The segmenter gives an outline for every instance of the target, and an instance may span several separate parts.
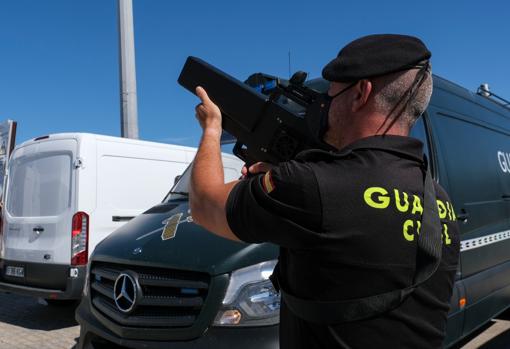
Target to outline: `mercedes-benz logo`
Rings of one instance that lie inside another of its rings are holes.
[[[115,303],[118,309],[124,313],[129,313],[134,310],[135,306],[136,306],[139,287],[137,281],[134,277],[127,273],[121,273],[117,278],[114,285],[114,291],[113,289]]]

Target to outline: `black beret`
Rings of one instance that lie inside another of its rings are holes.
[[[420,62],[427,60],[431,57],[431,53],[420,39],[411,36],[391,34],[378,34],[362,37],[353,41],[347,45],[339,52],[338,56],[326,65],[322,72],[323,78],[329,81],[342,82],[353,82],[361,79],[373,77],[413,68]]]

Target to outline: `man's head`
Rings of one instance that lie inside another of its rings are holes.
[[[407,135],[410,128],[427,107],[432,90],[432,80],[429,61],[431,54],[420,40],[411,36],[385,34],[366,36],[352,42],[343,48],[335,59],[330,62],[323,70],[323,77],[331,82],[329,96],[340,94],[332,99],[328,119],[329,127],[324,137],[325,141],[340,148],[360,138],[378,134],[390,134]]]

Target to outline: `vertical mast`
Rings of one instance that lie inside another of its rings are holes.
[[[136,82],[135,56],[132,0],[118,0],[119,48],[119,53],[121,100],[121,137],[139,139],[138,128],[137,103]]]

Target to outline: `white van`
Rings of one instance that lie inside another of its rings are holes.
[[[80,298],[88,259],[95,246],[109,234],[137,215],[161,201],[174,181],[194,158],[195,148],[83,133],[70,133],[45,136],[25,142],[15,148],[8,166],[3,226],[3,234],[0,240],[0,289],[55,300]]]

